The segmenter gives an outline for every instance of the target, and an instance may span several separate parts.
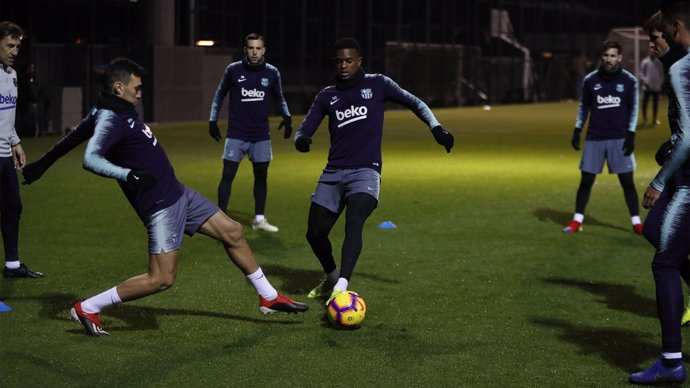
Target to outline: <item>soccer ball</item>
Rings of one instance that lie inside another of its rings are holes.
[[[361,324],[365,317],[366,311],[366,306],[362,297],[354,291],[345,291],[343,292],[338,292],[329,299],[326,304],[328,317],[334,323],[347,328],[353,328]]]

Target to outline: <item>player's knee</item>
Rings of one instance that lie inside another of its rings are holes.
[[[174,285],[174,279],[164,279],[163,281],[159,283],[158,291],[164,291],[170,288]]]
[[[307,241],[311,244],[318,242],[320,242],[327,238],[328,233],[326,229],[315,227],[309,227],[307,231],[306,236]]]
[[[625,190],[627,192],[636,192],[635,186],[633,182],[621,182],[621,185],[624,191]]]
[[[261,170],[254,170],[254,175],[255,181],[260,181],[258,182],[267,181],[267,170],[263,169],[259,169]]]
[[[161,292],[166,290],[170,288],[174,285],[175,281],[175,274],[168,274],[166,275],[159,275],[152,277],[151,286],[153,292]]]
[[[19,219],[23,210],[23,206],[21,202],[17,200],[17,202],[8,203],[0,209],[0,215],[5,219]]]
[[[231,219],[229,219],[224,226],[221,237],[224,243],[235,246],[245,241],[242,225],[238,222]]]

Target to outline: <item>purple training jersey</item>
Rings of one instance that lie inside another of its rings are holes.
[[[331,146],[326,169],[371,168],[380,173],[382,168],[381,147],[385,102],[389,100],[405,106],[411,110],[431,128],[440,125],[427,105],[418,98],[400,87],[392,79],[380,74],[366,74],[361,81],[345,89],[330,86],[325,88],[318,93],[296,135],[311,137],[316,131],[324,117],[328,115]]]
[[[276,99],[279,104],[279,109],[283,117],[290,116],[287,104],[283,95],[280,74],[277,68],[267,63],[251,67],[243,61],[238,61],[227,66],[215,93],[210,111],[210,121],[217,121],[219,112],[227,94],[229,99],[229,113],[227,138],[256,142],[270,139],[270,134],[268,117],[271,99]]]
[[[583,128],[589,114],[589,125],[587,131],[586,140],[624,139],[628,131],[635,132],[637,124],[638,110],[638,81],[630,72],[620,69],[612,75],[603,74],[603,70],[596,70],[587,75],[583,82],[583,91],[578,111],[575,128]]]
[[[84,158],[84,168],[98,175],[116,179],[125,195],[141,219],[145,222],[153,213],[173,205],[183,194],[183,186],[176,178],[172,167],[163,149],[149,127],[142,121],[132,105],[128,103],[132,109],[115,111],[107,108],[95,108],[90,115],[94,124],[94,133],[88,143]],[[149,172],[155,177],[156,183],[147,191],[138,190],[127,183],[127,176],[131,170]],[[127,102],[111,95],[110,99],[120,99],[119,104]]]

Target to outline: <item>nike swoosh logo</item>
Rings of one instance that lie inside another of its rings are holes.
[[[131,127],[129,128],[133,128],[135,124],[133,121],[132,124],[131,122],[129,126]]]
[[[248,80],[245,78],[242,79],[238,79],[238,81],[236,82],[240,83]]]
[[[139,180],[140,178],[137,176],[133,174],[132,176],[135,180]]]
[[[332,105],[338,102],[340,100],[338,99],[332,101],[331,100],[330,105]]]

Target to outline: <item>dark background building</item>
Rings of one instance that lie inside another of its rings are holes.
[[[143,64],[150,71],[145,80],[146,95],[144,109],[145,118],[150,121],[203,120],[207,118],[213,91],[227,62],[240,58],[244,36],[249,32],[261,32],[266,36],[267,60],[281,70],[287,98],[293,112],[303,114],[315,92],[332,80],[331,44],[339,36],[353,36],[362,43],[366,71],[385,73],[432,105],[441,106],[549,101],[575,98],[576,76],[572,67],[573,60],[581,51],[596,65],[598,47],[612,28],[638,26],[658,8],[658,0],[330,0],[97,0],[0,0],[0,19],[15,21],[28,31],[18,68],[35,61],[38,79],[45,87],[51,131],[66,126],[92,104],[99,88],[99,74],[105,63],[116,56],[128,56]],[[196,47],[199,39],[214,40],[214,47]],[[76,112],[71,113],[72,95],[80,98]]]

